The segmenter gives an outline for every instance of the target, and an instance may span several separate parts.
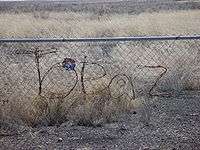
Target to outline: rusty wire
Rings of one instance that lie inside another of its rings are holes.
[[[162,72],[161,73],[156,79],[154,83],[150,89],[148,93],[150,96],[168,96],[172,94],[170,93],[153,93],[153,91],[157,86],[160,81],[161,78],[167,73],[168,69],[165,67],[160,65],[154,66],[149,66],[145,65],[144,68],[158,69],[162,69],[164,71]]]
[[[155,37],[124,37],[102,38],[65,39],[6,39],[0,40],[0,44],[2,55],[0,65],[6,68],[1,72],[5,74],[8,64],[14,64],[13,66],[15,67],[17,63],[10,62],[4,63],[5,60],[15,54],[26,55],[33,55],[35,60],[32,69],[35,69],[35,65],[37,70],[33,70],[38,73],[37,75],[37,82],[33,82],[37,87],[38,95],[43,95],[43,83],[48,77],[49,73],[53,70],[58,67],[62,67],[61,62],[59,62],[64,56],[56,50],[46,50],[49,45],[53,45],[57,42],[63,42],[56,45],[59,47],[59,44],[69,42],[65,45],[66,49],[65,54],[78,59],[84,56],[80,51],[83,51],[89,54],[91,49],[94,49],[95,52],[100,50],[89,46],[85,43],[97,42],[97,48],[99,43],[101,46],[105,42],[117,42],[115,47],[111,47],[112,49],[117,55],[111,59],[110,58],[106,58],[104,63],[99,63],[92,58],[91,59],[91,55],[87,55],[87,60],[79,62],[81,70],[80,73],[78,69],[73,71],[73,74],[75,74],[75,78],[73,78],[74,84],[62,94],[59,98],[64,99],[70,95],[74,91],[79,81],[82,87],[81,91],[86,95],[87,87],[85,83],[91,81],[100,80],[105,77],[109,80],[104,90],[106,89],[109,90],[114,82],[114,80],[121,80],[124,84],[124,86],[130,85],[131,93],[131,99],[135,98],[137,85],[134,81],[138,68],[133,65],[140,64],[144,68],[149,68],[153,70],[157,69],[161,69],[161,73],[158,75],[153,84],[148,91],[149,96],[170,96],[173,94],[169,92],[165,93],[161,91],[160,93],[156,91],[159,85],[162,81],[167,76],[169,72],[174,76],[175,76],[174,72],[170,72],[174,66],[169,63],[162,58],[168,59],[168,61],[176,60],[177,62],[179,57],[183,57],[185,55],[189,56],[193,54],[192,50],[199,51],[198,40],[200,39],[199,36],[171,36],[161,37],[157,36]],[[54,62],[52,66],[48,66],[47,70],[41,70],[40,64],[43,63],[45,65],[45,62],[48,57],[44,57],[49,54],[55,54],[59,57],[58,62]],[[97,77],[86,77],[86,71],[90,65],[94,66],[99,71]],[[165,57],[157,57],[155,53],[152,52],[155,48],[168,51],[170,59],[167,57],[169,56],[162,52],[159,54]],[[187,61],[187,59],[182,59],[184,63],[188,63],[187,66],[192,65],[198,66],[198,57],[196,56],[194,61]],[[111,66],[116,70],[108,72],[105,62],[109,62],[110,60],[109,67]],[[128,94],[125,91],[118,96],[112,98],[118,98]],[[162,64],[160,65],[146,65],[149,61],[153,61],[153,64]],[[6,54],[5,59],[3,57],[3,52],[5,48]],[[41,56],[45,58],[44,61],[40,60]],[[27,50],[31,44],[32,50]],[[121,64],[117,64],[122,62],[122,68],[125,70],[121,70]],[[22,70],[15,70],[16,74]],[[9,99],[9,92],[6,91],[7,96]],[[194,67],[195,72],[199,69]],[[46,43],[48,41],[47,45],[41,45]],[[184,44],[188,47],[182,47]],[[193,43],[195,41],[195,47],[194,47]],[[177,67],[181,68],[181,64]],[[63,74],[63,78],[65,78],[65,74]],[[6,75],[6,79],[10,79]],[[186,41],[183,40],[187,40],[187,43],[184,43]],[[157,42],[158,40],[163,42]],[[35,45],[32,46],[33,42]],[[70,45],[72,43],[75,45]],[[193,77],[191,75],[190,79]],[[37,44],[40,43],[40,46]],[[145,74],[142,75],[145,77]],[[172,41],[171,43],[168,41]],[[17,44],[21,43],[21,45]],[[109,46],[108,44],[105,46]],[[177,50],[181,50],[180,52]],[[112,75],[109,77],[107,76]]]
[[[121,80],[124,81],[125,84],[126,83],[124,86],[127,86],[125,85],[129,83],[130,83],[131,87],[132,96],[131,99],[134,100],[135,98],[135,93],[133,83],[131,77],[127,76],[129,75],[123,74],[118,74],[113,76],[108,84],[107,88],[110,89],[110,87],[113,82],[117,77],[122,76],[120,77],[125,77],[128,81],[128,83],[125,82],[125,81],[124,79]],[[123,96],[124,94],[125,96],[125,92],[120,95],[121,96],[116,97],[112,96],[112,98],[117,99]]]

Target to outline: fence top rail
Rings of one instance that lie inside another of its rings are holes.
[[[191,36],[139,36],[121,37],[109,37],[91,38],[13,38],[1,39],[0,37],[0,43],[25,43],[23,42],[30,43],[49,42],[104,42],[111,41],[109,42],[120,41],[150,41],[167,40],[200,40],[200,35],[193,35]]]

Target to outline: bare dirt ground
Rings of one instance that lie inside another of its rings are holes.
[[[196,92],[190,92],[174,98],[156,98],[147,100],[145,107],[137,109],[131,113],[122,115],[117,122],[106,124],[101,127],[92,127],[76,126],[71,122],[64,123],[59,126],[55,126],[31,128],[30,127],[5,124],[1,123],[0,144],[0,149],[14,149],[27,149],[31,150],[40,149],[52,149],[56,150],[67,149],[100,149],[112,149],[157,150],[199,150],[200,146],[200,99],[199,101],[200,95]]]

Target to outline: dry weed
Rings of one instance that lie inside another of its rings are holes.
[[[94,37],[104,35],[104,31],[112,31],[112,36],[145,35],[168,35],[195,34],[200,31],[199,16],[199,10],[190,10],[186,11],[182,11],[151,13],[143,13],[139,15],[118,14],[102,16],[100,19],[92,18],[93,14],[91,13],[70,12],[66,13],[61,13],[53,12],[48,15],[48,19],[44,19],[40,17],[36,19],[31,13],[17,14],[5,14],[0,14],[0,36],[5,38],[6,37]]]

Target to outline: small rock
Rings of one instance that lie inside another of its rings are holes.
[[[48,130],[46,129],[42,129],[38,131],[37,130],[36,134],[40,134],[44,135],[45,134],[49,134]]]
[[[137,112],[135,111],[131,112],[134,114],[137,114]]]
[[[41,145],[38,145],[37,148],[41,148],[39,149],[45,148]]]
[[[111,123],[109,124],[105,124],[104,127],[110,129],[119,129],[120,128],[119,124],[115,123]]]
[[[75,123],[71,121],[68,121],[63,123],[59,126],[62,127],[68,128],[74,126]]]
[[[196,113],[194,113],[189,115],[193,116],[198,116],[200,114]]]
[[[58,141],[56,142],[60,142],[59,143],[63,141],[63,139],[62,138],[58,138]]]
[[[140,149],[138,150],[150,150],[150,148],[145,146],[146,147],[140,147]]]

